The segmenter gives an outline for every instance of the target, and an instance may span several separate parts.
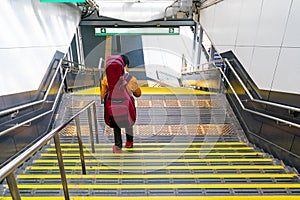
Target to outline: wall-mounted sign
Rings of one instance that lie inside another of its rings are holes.
[[[154,27],[148,28],[114,28],[98,27],[100,28],[95,28],[95,35],[98,36],[120,35],[179,35],[179,27],[164,27],[152,28]]]

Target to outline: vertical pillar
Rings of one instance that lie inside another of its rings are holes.
[[[198,42],[198,49],[197,58],[197,62],[196,62],[198,67],[196,68],[198,69],[200,68],[201,60],[202,48],[203,34],[203,30],[199,22],[199,29],[198,40],[197,38]]]
[[[193,67],[192,65],[193,69],[188,70],[191,71],[192,71],[192,72],[196,70],[195,68],[197,64],[197,60],[198,48],[197,42],[198,32],[198,24],[199,26],[198,22],[197,22],[194,27],[194,31],[193,44],[193,58],[192,56]]]
[[[117,53],[121,53],[122,49],[121,48],[121,37],[122,36],[118,35],[116,37],[116,49]]]
[[[195,52],[196,48],[197,41],[198,29],[198,21],[194,27],[194,32],[193,41],[194,39],[193,44],[193,49]]]
[[[84,56],[83,51],[82,38],[80,30],[80,28],[77,28],[76,33],[76,45],[77,49],[78,61],[79,64],[85,65]]]
[[[214,46],[211,44],[210,53],[210,58],[209,62],[211,62],[215,60],[214,57],[216,51],[215,50]]]
[[[211,68],[215,66],[212,62],[215,60],[214,55],[215,57],[215,52],[216,52],[214,47],[213,44],[211,44],[209,62],[210,62],[209,67]]]

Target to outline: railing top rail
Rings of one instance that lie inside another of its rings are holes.
[[[251,101],[263,104],[269,105],[280,108],[293,111],[300,112],[300,108],[292,106],[286,105],[279,103],[272,102],[264,100],[255,99],[247,88],[243,82],[240,77],[232,66],[228,59],[226,58],[224,59],[222,59],[214,60],[210,62],[202,64],[196,65],[196,67],[199,67],[216,63],[217,62],[225,62],[237,78],[239,82],[249,97]],[[219,68],[215,66],[214,68],[202,69],[197,70],[192,72],[182,72],[182,74],[199,73],[209,71],[211,71],[217,68]]]
[[[89,103],[83,108],[75,114],[69,119],[65,122],[48,133],[30,147],[22,153],[7,164],[0,169],[0,181],[1,181],[5,178],[18,167],[22,164],[28,159],[42,147],[52,138],[53,138],[55,134],[64,128],[73,120],[79,115],[96,102],[94,100]]]
[[[36,101],[22,105],[11,108],[1,111],[0,112],[0,116],[14,112],[18,110],[19,110],[35,105],[45,102],[47,98],[51,88],[53,84],[56,77],[56,75],[58,72],[60,68],[62,61],[62,59],[61,59],[57,66],[56,70],[47,89],[43,99],[41,100]]]
[[[300,124],[299,124],[286,120],[276,117],[267,114],[261,113],[262,112],[252,110],[245,107],[242,102],[238,96],[238,95],[228,79],[224,73],[221,69],[219,69],[220,73],[224,76],[224,78],[228,84],[232,91],[238,102],[242,108],[244,110],[251,113],[264,117],[277,121],[290,125],[295,127],[300,128]]]
[[[50,83],[46,91],[44,98],[41,100],[36,101],[24,104],[25,105],[14,106],[16,107],[11,108],[1,111],[0,112],[0,116],[7,114],[12,113],[16,111],[24,109],[28,107],[32,106],[45,102],[49,94],[49,92],[53,84],[60,67],[63,61],[66,62],[74,64],[81,66],[88,67],[88,68],[83,69],[86,71],[103,71],[103,70],[96,68],[91,68],[87,66],[74,62],[62,59],[61,59],[58,65],[57,66],[55,73],[53,77],[50,82]]]
[[[57,97],[59,96],[57,96],[52,106],[51,110],[49,110],[37,116],[31,118],[15,125],[0,132],[0,136],[4,135],[9,132],[19,127],[31,122],[44,116],[52,112],[53,112],[54,109],[57,103],[59,98]],[[62,85],[63,87],[64,82],[62,81],[59,88],[58,93],[60,93],[62,89]],[[67,74],[67,70],[62,78],[65,79]]]
[[[79,70],[92,72],[97,71],[103,71],[103,69],[88,67],[90,66],[85,65],[75,62],[67,60],[63,60],[63,62],[70,63],[74,65],[77,65],[83,67],[83,68]]]
[[[281,108],[298,112],[300,112],[300,108],[295,107],[281,104],[280,103],[276,103],[268,101],[255,99],[251,94],[250,92],[245,85],[239,76],[230,63],[226,57],[225,61],[228,66],[237,78],[243,88],[251,100],[252,101],[259,103],[265,104]]]

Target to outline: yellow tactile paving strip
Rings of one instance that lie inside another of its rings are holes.
[[[77,130],[76,126],[71,126],[71,125],[66,127],[60,131],[60,135],[67,136],[76,136],[77,134]],[[90,134],[90,130],[88,125],[81,125],[81,129],[80,127],[81,132],[81,136],[89,136]]]
[[[204,95],[211,94],[215,94],[215,93],[197,90],[195,90],[187,88],[173,88],[155,87],[141,87],[142,93],[143,94],[158,94],[165,95],[169,94],[178,95],[182,94],[191,95],[200,95],[200,94]],[[79,95],[93,95],[100,94],[100,88],[98,87],[93,87],[95,88],[90,88],[85,90],[77,91],[79,92],[75,92],[72,94]]]
[[[234,128],[229,124],[191,124],[187,125],[134,125],[133,127],[135,135],[144,136],[163,136],[184,135],[205,135],[209,134],[210,135],[230,135],[235,134]],[[75,126],[70,125],[61,131],[60,134],[66,136],[76,136],[77,131]],[[81,125],[81,136],[87,136],[91,133],[88,125]],[[104,136],[113,136],[113,129],[105,125],[104,132]],[[121,131],[125,134],[124,130]]]
[[[139,108],[151,108],[155,107],[174,108],[218,108],[222,107],[222,102],[218,100],[191,100],[146,100],[136,99],[136,107]],[[69,103],[68,107],[75,108],[82,108],[87,105],[90,101],[88,100],[74,100],[73,102]]]
[[[175,108],[219,108],[222,106],[222,102],[221,102],[217,100],[141,100],[137,99],[136,102],[136,107],[139,108],[147,108],[156,107]]]
[[[213,94],[215,93],[208,92],[197,90],[195,90],[187,88],[174,88],[156,87],[142,87],[142,94],[172,94],[174,95],[179,94],[177,95],[184,94],[196,95],[199,94]]]
[[[188,125],[135,125],[134,128],[134,133],[135,135],[146,136],[161,136],[182,135],[208,135],[206,134],[213,135],[228,135],[235,134],[235,132],[233,128],[230,124],[199,124],[201,125],[195,124],[190,124]],[[107,126],[105,126],[104,131],[104,135],[107,136],[112,136],[113,134],[113,129]]]
[[[195,86],[199,87],[210,88],[216,88],[216,89],[220,88],[220,81],[218,80],[182,80],[183,85]]]

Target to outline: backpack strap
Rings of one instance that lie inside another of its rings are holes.
[[[133,76],[128,73],[126,73],[124,79],[125,77],[125,79],[127,83],[126,86],[132,78],[132,77]]]

